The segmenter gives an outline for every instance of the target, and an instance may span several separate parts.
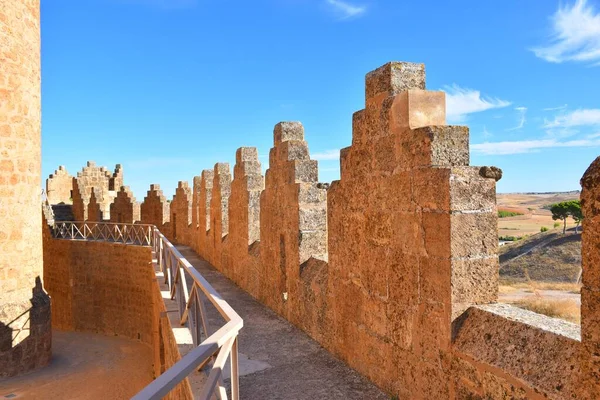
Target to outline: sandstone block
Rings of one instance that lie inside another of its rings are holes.
[[[390,62],[370,72],[366,75],[365,96],[367,102],[385,97],[392,96],[404,91],[411,89],[425,89],[425,68],[424,64],[401,62]]]
[[[281,122],[275,125],[274,132],[274,145],[276,146],[280,143],[290,140],[303,141],[304,139],[304,130],[303,125],[299,122]]]

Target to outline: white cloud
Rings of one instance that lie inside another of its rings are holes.
[[[527,108],[525,107],[516,107],[515,109],[519,114],[519,122],[517,126],[513,128],[508,129],[508,131],[512,131],[522,129],[526,121],[526,116]]]
[[[445,86],[443,90],[446,92],[446,113],[449,122],[462,122],[468,114],[474,113],[496,108],[500,108],[510,106],[510,102],[494,98],[488,98],[482,97],[480,91],[466,88],[462,88],[455,84],[451,86]]]
[[[471,145],[471,148],[474,152],[486,155],[506,155],[528,153],[535,152],[547,148],[572,147],[581,147],[600,146],[600,140],[590,140],[586,139],[566,141],[559,141],[555,139],[545,139],[543,140],[507,141],[503,142],[489,142]]]
[[[543,111],[554,111],[566,109],[568,106],[569,105],[565,104],[562,106],[555,107],[549,108],[544,108]]]
[[[600,125],[600,109],[581,109],[556,116],[553,121],[545,121],[544,127],[548,129],[557,128],[566,128],[580,126],[591,126]]]
[[[587,0],[577,0],[573,4],[560,7],[551,18],[553,32],[548,45],[531,49],[536,56],[549,62],[558,63],[569,61],[594,63],[600,66],[600,14],[591,6],[587,6]]]
[[[339,17],[341,19],[348,19],[360,16],[366,12],[367,8],[366,6],[360,6],[351,4],[345,1],[339,0],[325,0],[326,2],[334,11]]]
[[[316,153],[312,155],[311,159],[316,160],[324,161],[335,160],[339,160],[340,156],[340,150],[338,149],[330,149],[332,150],[327,150],[322,152]]]
[[[484,126],[483,131],[483,137],[485,138],[489,138],[493,136],[493,134],[488,131],[486,127],[487,126]]]

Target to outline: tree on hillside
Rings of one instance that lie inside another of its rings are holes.
[[[576,223],[576,232],[578,232],[578,227],[583,217],[579,200],[571,200],[550,205],[550,211],[551,211],[553,220],[563,220],[563,234],[567,233],[566,232],[566,220],[569,216],[573,218]]]
[[[581,209],[581,205],[579,200],[569,201],[569,209],[571,217],[573,218],[576,223],[576,233],[578,232],[578,228],[583,218],[583,214]]]
[[[570,208],[568,202],[562,202],[551,205],[550,210],[552,214],[552,220],[563,220],[563,234],[567,233],[566,232],[566,220],[570,215]]]

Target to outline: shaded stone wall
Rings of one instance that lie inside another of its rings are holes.
[[[212,249],[208,256],[208,261],[217,268],[221,268],[223,263],[222,259],[223,251],[225,245],[223,242],[228,234],[229,228],[229,198],[231,190],[231,177],[229,163],[217,163],[214,167],[212,193],[210,205],[210,216],[211,226],[210,235],[208,235],[208,247]]]
[[[258,159],[257,149],[252,147],[242,147],[236,151],[236,163],[234,167],[234,178],[231,184],[231,193],[229,199],[229,222],[228,245],[225,249],[224,270],[229,272],[229,277],[255,297],[259,297],[263,273],[260,269],[260,259],[258,255],[260,235],[260,195],[264,188],[264,177],[261,172],[261,165]]]
[[[40,8],[38,0],[0,1],[0,95],[0,205],[0,353],[0,377],[16,375],[48,364],[51,356],[50,300],[44,291],[42,283],[42,237],[41,186],[40,83]]]
[[[316,267],[311,263],[307,263],[311,258],[327,261],[327,221],[326,190],[318,187],[318,162],[310,159],[307,144],[304,140],[304,128],[299,122],[281,122],[274,127],[274,147],[270,149],[269,166],[265,176],[265,188],[261,195],[260,204],[260,254],[263,271],[264,287],[269,290],[261,296],[265,302],[294,323],[310,331],[315,327],[309,327],[311,318],[302,314],[303,291],[308,287],[301,277],[307,272],[306,267]]]
[[[46,228],[44,236],[44,278],[48,283],[49,292],[53,300],[52,307],[53,311],[52,326],[57,329],[73,331],[87,331],[111,335],[121,336],[140,341],[152,347],[154,354],[154,363],[153,368],[155,377],[161,374],[182,358],[170,324],[157,280],[152,265],[151,248],[113,243],[63,240],[53,239]],[[186,378],[168,394],[164,399],[193,399],[189,383]]]
[[[146,196],[140,206],[140,219],[141,223],[154,225],[171,240],[171,231],[169,222],[170,218],[170,210],[169,205],[163,193],[158,184],[152,184]]]
[[[582,263],[583,271],[581,295],[581,310],[582,316],[581,333],[584,351],[584,362],[582,367],[584,371],[584,381],[582,385],[587,389],[591,397],[600,398],[600,250],[600,157],[598,157],[586,171],[581,180],[582,191],[581,196],[582,211],[584,216],[582,238]]]
[[[191,238],[191,229],[190,229],[192,214],[192,191],[186,181],[179,181],[177,189],[170,206],[170,213],[171,233],[174,241],[181,244],[189,245]]]
[[[87,209],[87,221],[92,222],[103,222],[103,214],[101,209],[101,205],[103,200],[101,196],[102,196],[102,192],[96,189],[97,188],[92,188],[90,198]]]
[[[211,228],[211,211],[212,191],[214,180],[214,170],[203,170],[201,176],[199,200],[199,225],[197,233],[197,246],[199,253],[203,255],[207,260],[211,258],[212,248],[208,244],[209,236],[212,235]]]
[[[137,202],[133,194],[128,186],[122,186],[116,196],[113,203],[110,204],[110,222],[117,223],[132,223],[140,221],[140,203]]]
[[[72,179],[73,178],[68,172],[64,166],[59,166],[57,170],[56,169],[53,175],[52,173],[46,181],[46,194],[50,204],[67,203],[65,204],[71,203]]]
[[[85,197],[80,189],[80,187],[76,178],[73,178],[72,183],[72,208],[73,216],[75,221],[83,221],[87,220],[88,216],[88,207],[90,199]]]
[[[54,328],[65,330],[100,332],[105,334],[122,336],[152,345],[153,331],[153,317],[152,310],[154,272],[151,264],[152,260],[151,249],[147,247],[126,245],[115,243],[88,241],[61,240],[48,237],[44,243],[44,278],[47,283],[47,289],[53,300],[52,324]]]
[[[198,235],[200,204],[200,197],[202,176],[196,176],[193,178],[192,211],[192,217],[190,237],[190,245],[194,251],[198,252]]]
[[[109,180],[109,185],[108,190],[111,191],[117,191],[124,185],[123,176],[123,169],[120,163],[115,166],[115,170],[112,176]]]

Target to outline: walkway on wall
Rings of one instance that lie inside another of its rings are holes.
[[[245,321],[239,337],[240,367],[240,390],[241,398],[246,400],[285,399],[307,400],[324,399],[361,399],[380,400],[390,398],[366,379],[334,357],[304,333],[254,299],[219,272],[187,246],[176,246],[182,254],[222,296]],[[206,306],[210,319],[216,318],[216,312],[211,313],[211,307]]]

